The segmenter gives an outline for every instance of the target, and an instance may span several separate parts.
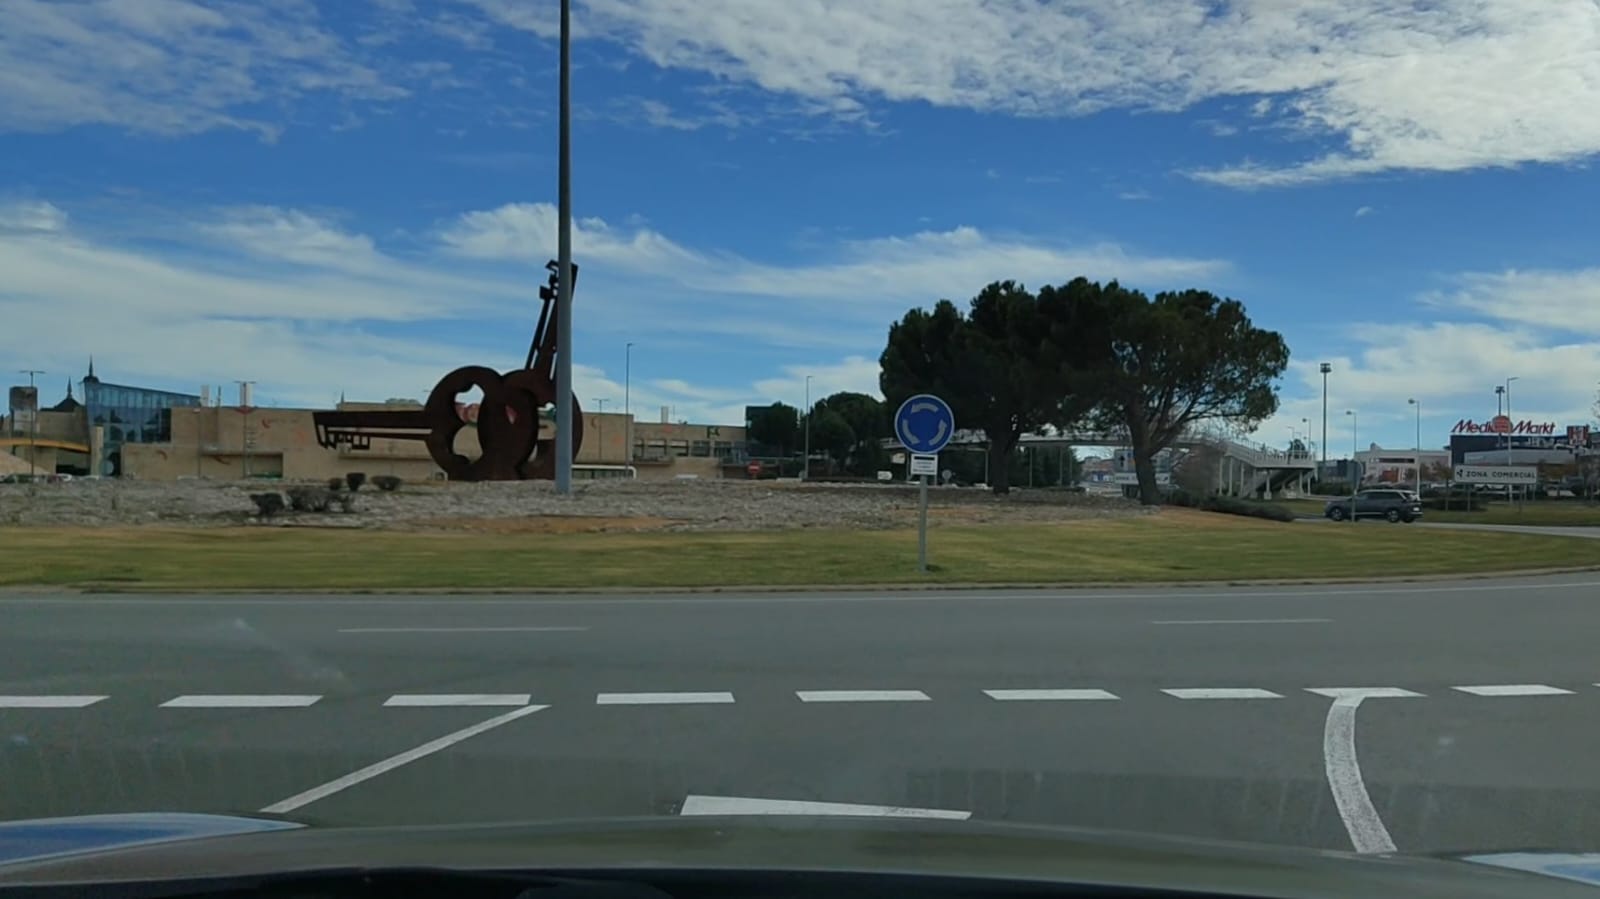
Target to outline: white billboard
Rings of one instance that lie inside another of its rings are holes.
[[[1137,472],[1114,472],[1112,476],[1112,483],[1120,485],[1138,485],[1138,479]],[[1156,477],[1158,485],[1167,485],[1171,483],[1171,474],[1166,472],[1157,472]]]
[[[1538,480],[1538,466],[1498,466],[1476,465],[1458,465],[1453,468],[1453,480],[1458,483],[1481,484],[1537,485]]]

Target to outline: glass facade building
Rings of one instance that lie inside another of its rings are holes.
[[[172,441],[171,410],[175,408],[199,407],[200,396],[99,382],[92,374],[83,380],[83,402],[91,431],[96,426],[104,427],[104,475],[119,475],[121,471],[121,448],[124,443],[162,443]]]

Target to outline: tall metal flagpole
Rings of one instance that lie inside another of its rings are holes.
[[[571,179],[570,113],[570,0],[560,0],[559,97],[558,260],[559,281],[557,303],[557,320],[560,325],[558,338],[555,399],[557,428],[555,451],[555,473],[556,489],[559,494],[570,494],[572,489],[573,431],[572,335],[574,330],[572,315]]]

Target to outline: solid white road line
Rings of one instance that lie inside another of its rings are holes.
[[[1451,689],[1473,695],[1487,697],[1572,695],[1574,691],[1541,684],[1514,684],[1505,685],[1456,686]]]
[[[545,705],[529,705],[500,715],[421,745],[260,809],[261,813],[276,814],[287,813],[442,750],[478,735],[549,707]]]
[[[1154,625],[1267,625],[1332,623],[1333,619],[1321,618],[1298,618],[1290,619],[1206,619],[1184,620],[1156,620],[1149,622]]]
[[[1355,850],[1361,853],[1395,852],[1396,847],[1371,801],[1360,771],[1355,748],[1355,715],[1360,704],[1369,696],[1357,694],[1335,698],[1326,720],[1324,737],[1325,773],[1339,813]]]
[[[235,695],[222,695],[182,695],[160,704],[165,708],[301,708],[311,706],[321,699],[320,695],[249,694]]]
[[[526,706],[531,701],[531,694],[395,694],[383,703],[387,707],[437,707]]]
[[[972,816],[970,811],[809,801],[691,795],[686,797],[679,812],[680,816],[731,815],[801,815],[910,818],[928,818],[954,820],[967,820]]]
[[[104,695],[40,695],[36,696],[18,695],[9,696],[0,696],[0,708],[25,708],[34,709],[57,708],[83,708],[110,698]]]
[[[1344,687],[1342,688],[1307,688],[1307,692],[1336,699],[1351,698],[1371,699],[1378,698],[1416,698],[1425,695],[1400,688],[1390,687]]]
[[[1100,689],[998,689],[982,691],[994,700],[1001,701],[1066,701],[1089,700],[1118,700],[1118,696],[1108,691]]]
[[[1272,699],[1283,698],[1280,694],[1268,690],[1256,688],[1174,688],[1160,691],[1179,699],[1220,700],[1260,699]]]
[[[389,633],[402,634],[466,633],[559,632],[576,632],[590,630],[585,626],[517,626],[513,627],[391,627],[345,628],[338,629],[337,633],[354,634],[384,634]]]
[[[599,693],[596,698],[596,705],[672,705],[695,704],[726,704],[735,702],[732,692],[647,692],[645,693]]]
[[[930,697],[921,690],[828,690],[824,691],[797,691],[796,695],[803,702],[888,702],[929,701]]]

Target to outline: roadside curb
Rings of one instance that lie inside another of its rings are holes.
[[[1080,591],[1109,590],[1132,592],[1143,589],[1183,589],[1229,587],[1376,585],[1517,579],[1600,572],[1600,564],[1574,567],[1360,578],[1293,578],[1179,581],[1130,581],[970,583],[925,583],[905,582],[878,584],[810,585],[730,585],[706,587],[534,587],[366,589],[352,588],[228,588],[118,587],[0,586],[0,600],[19,594],[45,594],[65,596],[165,595],[184,596],[447,596],[510,595],[533,596],[651,596],[782,594],[806,593],[825,594],[860,592],[886,593],[897,592],[949,593],[982,591],[1015,592],[1046,590]]]

